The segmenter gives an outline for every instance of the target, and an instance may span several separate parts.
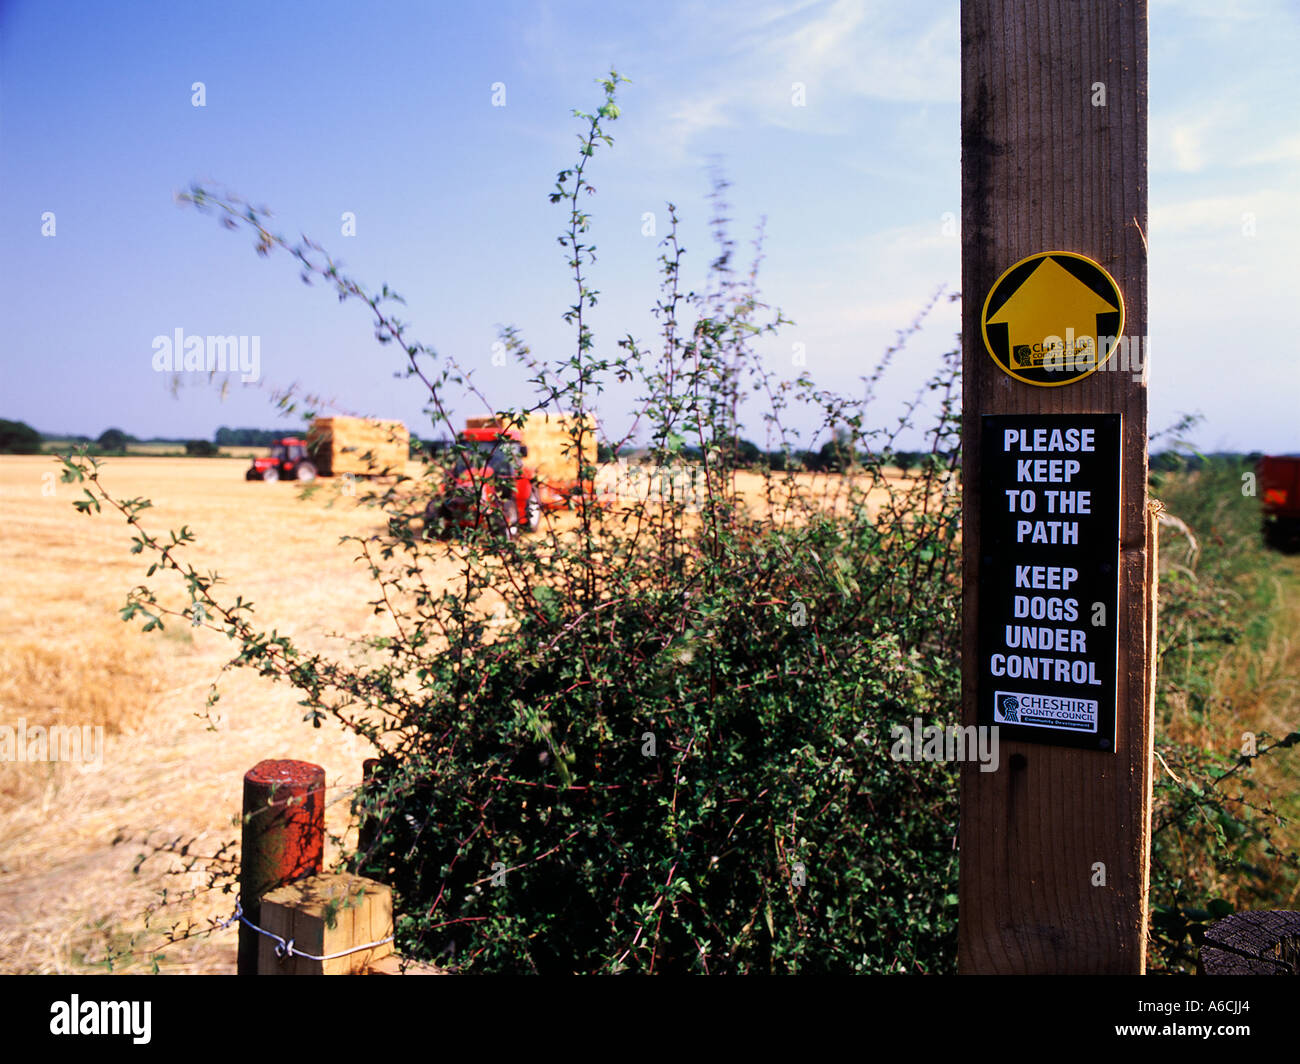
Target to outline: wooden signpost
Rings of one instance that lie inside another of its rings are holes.
[[[972,761],[962,765],[959,967],[963,973],[1140,973],[1144,970],[1149,865],[1156,573],[1154,519],[1148,509],[1146,368],[1147,24],[1146,0],[963,0],[961,11],[964,583],[963,724],[999,728],[1000,768],[988,774]]]

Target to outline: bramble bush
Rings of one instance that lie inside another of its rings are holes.
[[[93,457],[66,458],[64,478],[85,484],[81,509],[118,508],[153,561],[148,574],[179,579],[187,602],[145,586],[132,590],[122,616],[159,629],[171,615],[224,631],[240,648],[230,663],[295,687],[313,725],[332,720],[372,740],[380,760],[354,798],[364,842],[345,864],[394,886],[399,950],[465,972],[953,972],[955,965],[957,791],[955,765],[890,760],[890,724],[955,723],[959,702],[959,355],[953,350],[902,417],[872,428],[866,415],[876,384],[925,312],[875,367],[862,398],[845,398],[766,369],[753,341],[790,323],[759,300],[760,225],[751,269],[738,273],[726,225],[725,182],[714,177],[712,228],[717,250],[702,292],[685,286],[676,206],[669,204],[654,346],[628,336],[600,355],[588,321],[599,294],[591,287],[587,169],[617,115],[618,73],[610,72],[598,110],[583,114],[577,162],[559,174],[550,199],[566,212],[562,243],[574,284],[572,354],[553,362],[535,358],[516,328],[503,329],[501,340],[534,389],[535,401],[519,410],[495,407],[457,363],[409,337],[388,287],[368,292],[309,239],[293,245],[270,230],[266,211],[195,186],[185,201],[255,233],[258,254],[287,253],[303,276],[369,308],[379,341],[395,346],[427,394],[432,438],[456,435],[446,397],[459,386],[511,424],[539,410],[572,411],[574,476],[590,480],[586,421],[607,381],[634,382],[640,391],[635,421],[622,440],[600,439],[606,456],[645,438],[655,467],[695,469],[698,494],[628,499],[611,508],[579,495],[572,518],[548,520],[538,534],[507,540],[485,526],[444,545],[425,538],[420,513],[439,488],[437,462],[428,460],[426,477],[372,485],[363,501],[385,513],[384,533],[352,537],[376,584],[375,608],[389,614],[392,634],[357,640],[362,656],[308,654],[283,633],[260,631],[245,600],[217,595],[219,579],[185,560],[195,535],[187,528],[159,537],[143,526],[147,499],[116,500],[103,489]],[[805,472],[784,417],[798,404],[814,410],[846,476]],[[886,469],[885,460],[928,409],[927,451],[911,455],[909,477]],[[768,460],[741,438],[751,406],[761,401]],[[459,572],[455,581],[429,581],[429,561],[450,554]]]

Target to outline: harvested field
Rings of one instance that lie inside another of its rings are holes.
[[[0,457],[0,499],[6,519],[0,562],[7,577],[0,589],[0,723],[102,725],[105,754],[101,764],[0,763],[0,972],[75,972],[92,970],[108,946],[144,929],[140,915],[159,890],[201,885],[201,877],[165,875],[168,858],[153,857],[133,874],[144,840],[198,836],[197,850],[207,854],[237,836],[242,774],[263,758],[299,758],[325,766],[330,796],[326,829],[339,836],[348,828],[348,791],[360,781],[362,759],[372,753],[366,742],[328,723],[318,730],[304,722],[294,692],[239,669],[224,676],[216,732],[203,717],[207,689],[236,647],[220,634],[167,621],[165,632],[146,635],[117,618],[129,588],[144,582],[148,556],[130,553],[130,532],[120,515],[82,516],[71,506],[81,489],[58,481],[58,462],[46,455]],[[344,646],[332,633],[383,633],[385,620],[372,611],[373,584],[342,535],[380,532],[379,514],[335,493],[329,481],[304,501],[296,484],[245,482],[243,460],[133,457],[104,460],[104,484],[117,498],[148,497],[155,505],[142,518],[154,534],[188,524],[198,537],[187,556],[201,569],[221,572],[227,591],[254,601],[260,626],[280,629],[311,650]],[[162,950],[161,971],[234,972],[236,933],[234,928]],[[206,896],[168,909],[168,923],[231,915],[234,896]],[[457,568],[447,547],[432,545],[431,580],[451,580]],[[737,487],[761,509],[762,480],[742,473]],[[814,494],[841,478],[808,476],[799,482]],[[559,514],[557,527],[572,526],[573,514]],[[149,970],[150,958],[142,954],[134,970]]]

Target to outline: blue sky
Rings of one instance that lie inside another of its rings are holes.
[[[286,257],[257,258],[247,233],[232,234],[172,198],[192,180],[211,181],[273,209],[279,232],[317,238],[371,287],[387,282],[408,298],[405,316],[421,340],[475,368],[475,382],[503,406],[527,398],[517,372],[490,364],[499,325],[516,324],[536,352],[560,356],[574,346],[560,315],[573,298],[557,237],[565,214],[546,200],[557,171],[572,163],[579,124],[569,112],[600,102],[594,79],[614,65],[625,77],[613,145],[592,164],[597,348],[608,354],[627,332],[650,342],[665,201],[679,205],[689,282],[702,285],[708,259],[708,160],[718,156],[731,183],[733,236],[745,247],[762,215],[768,232],[761,290],[796,323],[762,348],[771,366],[793,376],[792,345],[801,343],[818,385],[858,394],[858,380],[940,285],[960,290],[959,239],[943,223],[960,210],[957,3],[614,4],[228,3],[208,9],[158,3],[10,3],[0,4],[0,315],[4,320],[0,416],[91,436],[114,424],[140,436],[209,437],[218,425],[277,425],[267,389],[295,382],[349,410],[403,419],[419,432],[422,394],[396,378],[397,353],[376,344],[364,309],[303,285]],[[1206,449],[1300,451],[1300,352],[1288,328],[1300,274],[1300,82],[1300,6],[1292,0],[1152,0],[1150,20],[1150,404],[1153,429],[1190,410],[1207,417],[1195,439]],[[185,333],[260,337],[262,387],[232,385],[225,394],[197,374],[176,391],[152,366],[154,336]],[[959,304],[942,302],[881,390],[881,415],[894,411],[956,341]],[[624,426],[631,395],[610,391],[600,411],[612,428]],[[806,107],[791,106],[791,83],[806,85]],[[341,214],[355,212],[356,236],[341,235]],[[191,85],[203,81],[207,105],[193,107]],[[641,235],[646,212],[656,212],[657,236]],[[42,236],[42,213],[55,212],[55,236]],[[492,107],[492,85],[505,84],[506,107]]]

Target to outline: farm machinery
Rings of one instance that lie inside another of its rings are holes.
[[[568,508],[586,492],[591,495],[591,482],[576,477],[578,463],[573,454],[573,419],[563,415],[539,415],[527,420],[522,429],[505,425],[494,418],[470,418],[450,450],[452,459],[441,496],[429,501],[425,511],[425,534],[446,538],[458,530],[487,526],[509,540],[523,531],[535,532],[540,526],[543,513]],[[583,434],[584,464],[594,464],[596,444],[594,426],[589,422]]]
[[[318,471],[310,456],[306,441],[297,437],[284,437],[273,442],[270,455],[255,458],[245,474],[245,479],[274,482],[280,479],[310,481],[315,479]]]
[[[401,422],[348,417],[323,417],[314,420],[306,437],[289,436],[274,441],[268,455],[255,458],[245,474],[246,480],[278,481],[287,480],[312,481],[318,476],[364,476],[404,472],[409,453],[409,433]]]
[[[1258,485],[1262,503],[1264,539],[1268,544],[1279,549],[1286,549],[1300,542],[1300,456],[1265,456],[1257,464]]]

